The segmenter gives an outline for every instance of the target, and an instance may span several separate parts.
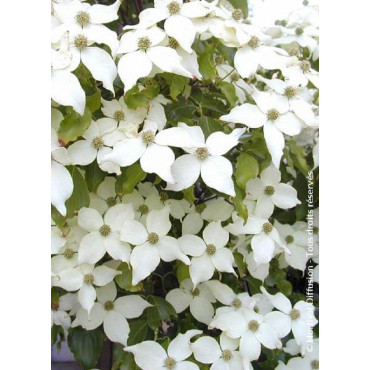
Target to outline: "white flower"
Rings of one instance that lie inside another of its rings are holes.
[[[125,137],[123,133],[117,130],[117,123],[112,120],[100,119],[96,121],[92,121],[88,129],[83,133],[82,138],[85,140],[78,140],[68,147],[68,154],[73,164],[83,165],[87,165],[91,163],[96,159],[100,167],[107,172],[112,173],[121,174],[120,167],[114,163],[108,162],[101,163],[102,158],[107,154],[111,152],[110,148],[117,142],[121,140]]]
[[[314,315],[314,311],[315,307],[311,304],[304,301],[299,301],[292,308],[292,305],[288,298],[281,293],[278,293],[274,295],[269,294],[263,286],[261,290],[266,296],[278,311],[274,311],[269,313],[265,316],[265,320],[270,323],[270,325],[276,329],[280,338],[285,337],[291,330],[297,343],[301,348],[301,352],[304,356],[307,346],[307,342],[311,330],[318,322]]]
[[[78,295],[78,300],[83,308],[89,313],[94,304],[96,297],[96,292],[94,286],[104,286],[113,280],[116,275],[121,274],[116,270],[112,269],[104,265],[94,267],[94,265],[84,264],[71,269],[62,271],[59,275],[59,280],[56,285],[68,291],[75,291],[79,290]]]
[[[255,89],[253,97],[257,105],[253,105],[249,103],[243,104],[232,109],[229,114],[221,116],[220,119],[229,122],[240,123],[252,128],[258,128],[263,126],[264,135],[268,149],[271,155],[273,163],[277,169],[279,166],[285,144],[284,134],[292,136],[299,134],[301,130],[302,126],[301,120],[293,113],[288,111],[289,107],[286,101],[281,99],[279,95],[267,92],[261,92]]]
[[[225,247],[229,240],[229,234],[221,225],[221,221],[209,223],[203,231],[203,240],[197,236],[193,235],[184,235],[178,239],[182,250],[185,254],[193,256],[189,270],[194,286],[195,286],[200,282],[208,281],[213,276],[215,269],[221,272],[228,272],[236,275],[233,266],[234,258],[232,253],[229,249]]]
[[[214,132],[205,140],[203,132],[199,126],[194,126],[190,127],[183,123],[179,123],[179,126],[185,129],[197,144],[197,148],[187,148],[188,153],[176,159],[171,169],[176,183],[167,185],[168,190],[180,191],[189,187],[195,183],[200,174],[205,184],[219,191],[235,197],[234,185],[231,177],[233,172],[231,161],[222,156],[238,144],[239,137],[245,132],[245,129],[235,129],[229,135],[222,132]],[[182,146],[186,149],[186,144]]]
[[[51,326],[58,325],[62,326],[65,336],[69,335],[68,334],[68,330],[71,325],[71,319],[69,315],[66,311],[70,311],[75,303],[75,294],[67,293],[59,298],[58,302],[52,302],[51,307]]]
[[[296,205],[301,203],[297,197],[297,191],[291,186],[287,184],[281,183],[281,174],[279,170],[271,165],[269,167],[262,171],[259,178],[249,180],[246,186],[247,194],[246,199],[256,200],[257,202],[255,212],[259,213],[263,212],[267,214],[272,214],[274,209],[274,205],[283,209],[288,209],[296,206]]]
[[[203,333],[199,330],[190,330],[183,334],[179,334],[169,345],[167,351],[158,343],[153,341],[144,341],[138,344],[124,348],[125,351],[130,352],[134,354],[136,364],[143,370],[160,370],[164,369],[177,370],[199,370],[199,367],[195,363],[188,361],[183,361],[192,355],[192,351],[190,345],[190,338]]]
[[[239,340],[228,338],[223,332],[220,337],[220,345],[214,338],[206,336],[201,337],[191,344],[191,348],[194,354],[196,360],[204,364],[212,364],[210,370],[244,370],[242,359],[240,353],[236,351],[239,346]]]
[[[120,240],[120,231],[121,227],[126,220],[133,220],[135,216],[134,211],[131,204],[119,204],[110,208],[103,217],[95,209],[89,208],[81,208],[78,215],[78,222],[80,226],[89,233],[82,238],[78,254],[79,263],[88,263],[93,264],[97,262],[104,256],[106,252],[113,258],[117,260],[123,261],[128,263],[130,259],[131,248],[129,244],[125,243]]]
[[[54,14],[62,23],[54,28],[52,32],[52,42],[58,41],[61,35],[68,31],[72,37],[74,37],[83,32],[88,38],[88,39],[100,44],[103,43],[109,46],[113,54],[115,52],[118,46],[117,34],[105,26],[103,26],[104,23],[108,23],[118,19],[117,12],[121,4],[121,0],[117,0],[112,5],[108,6],[97,4],[91,5],[87,3],[82,3],[78,0],[74,0],[67,3],[53,5]]]
[[[217,302],[205,283],[198,284],[195,289],[191,279],[185,279],[180,283],[180,287],[173,289],[169,292],[167,294],[165,299],[174,307],[177,313],[181,313],[189,307],[191,313],[195,319],[207,325],[209,324],[214,314],[214,310],[211,303]]]
[[[105,286],[96,289],[97,300],[91,310],[89,316],[85,310],[79,310],[77,313],[76,318],[72,324],[72,327],[81,326],[88,330],[92,330],[103,324],[104,332],[111,341],[120,343],[125,346],[127,345],[127,340],[130,332],[130,328],[126,319],[138,318],[146,308],[151,306],[153,306],[137,295],[129,295],[117,298],[117,291],[114,281]]]
[[[154,65],[162,71],[179,74],[192,78],[192,74],[185,70],[181,64],[181,57],[170,47],[161,46],[160,43],[166,38],[166,33],[158,27],[153,27],[146,30],[135,30],[127,32],[122,35],[117,53],[124,53],[118,63],[118,72],[121,79],[125,86],[125,91],[130,90],[136,83],[139,78],[148,76],[152,70]]]
[[[319,88],[319,74],[316,70],[312,69],[309,61],[305,60],[301,61],[294,57],[285,68],[282,68],[282,72],[284,76],[289,82],[291,84],[298,86],[298,85],[307,86],[308,82],[310,82],[317,88]]]
[[[146,219],[146,227],[139,222],[134,220],[130,221],[125,221],[121,230],[121,240],[129,243],[135,245],[131,255],[130,263],[133,269],[132,285],[135,285],[151,274],[157,267],[161,259],[166,262],[170,262],[178,259],[186,264],[190,264],[190,261],[186,255],[181,252],[178,241],[173,237],[167,235],[172,226],[169,220],[169,208],[166,207],[161,210],[155,210],[150,212]]]
[[[215,316],[210,325],[211,328],[217,328],[223,331],[229,338],[240,338],[240,344],[239,348],[242,356],[244,368],[248,368],[250,362],[258,359],[261,352],[261,343],[268,349],[282,348],[282,345],[274,328],[264,320],[264,316],[248,309],[243,311],[237,311],[229,312]]]
[[[120,203],[120,201],[116,194],[115,187],[116,181],[115,177],[108,176],[104,178],[104,179],[98,187],[96,193],[90,193],[90,203],[89,207],[97,210],[100,214],[104,214],[108,209],[108,208],[112,207],[118,203]]]

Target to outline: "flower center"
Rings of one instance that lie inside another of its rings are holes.
[[[252,48],[257,48],[259,46],[260,42],[259,38],[255,36],[252,36],[248,43],[248,46]]]
[[[176,1],[172,1],[172,2],[168,4],[167,8],[168,8],[170,14],[173,15],[177,14],[179,13],[181,9],[181,5]]]
[[[299,48],[294,47],[293,49],[292,47],[289,51],[289,55],[292,56],[298,56],[299,54]]]
[[[83,280],[85,284],[92,285],[92,284],[94,281],[94,276],[91,274],[88,274],[84,275],[84,276]]]
[[[278,109],[272,109],[267,112],[267,114],[268,120],[273,121],[277,120],[278,119],[280,114],[279,113],[277,110]]]
[[[295,30],[295,32],[297,36],[302,35],[304,31],[303,28],[299,27],[298,26]]]
[[[200,292],[198,288],[195,288],[192,293],[193,298],[194,297],[199,296]]]
[[[108,236],[111,232],[111,227],[108,225],[102,225],[99,230],[100,234],[104,237]]]
[[[234,9],[234,11],[232,13],[232,17],[236,20],[238,21],[243,19],[244,17],[244,15],[241,9],[237,8],[238,9]]]
[[[207,245],[206,249],[206,253],[209,255],[214,255],[216,253],[216,249],[215,245],[211,244]]]
[[[174,369],[175,365],[176,367],[176,363],[175,359],[174,359],[170,357],[166,358],[163,364],[164,367],[168,369]]]
[[[147,205],[143,204],[141,205],[140,205],[138,209],[141,214],[147,214],[149,211],[149,209]]]
[[[235,298],[232,303],[232,307],[233,306],[238,309],[242,306],[242,303],[240,299],[236,298]]]
[[[161,192],[160,193],[160,198],[162,202],[163,202],[169,199],[169,197],[167,193],[163,191]]]
[[[138,39],[138,43],[137,44],[139,49],[143,51],[145,51],[151,46],[151,42],[149,38],[145,36]]]
[[[118,110],[114,112],[113,117],[115,120],[119,122],[120,121],[124,120],[125,116],[124,112],[122,110]]]
[[[264,192],[266,195],[270,195],[270,196],[274,194],[275,190],[273,186],[269,185],[267,187],[266,185]]]
[[[159,235],[157,233],[151,232],[148,236],[148,240],[150,244],[156,244],[159,240]]]
[[[252,331],[252,332],[256,332],[259,328],[260,325],[259,324],[256,320],[251,320],[248,324],[248,329]]]
[[[289,315],[292,320],[298,320],[301,316],[300,311],[296,309],[293,308],[290,312]]]
[[[265,234],[269,234],[273,229],[273,225],[271,223],[267,222],[263,224],[263,230]]]
[[[311,66],[309,61],[301,61],[299,65],[301,66],[299,67],[303,70],[301,71],[308,72],[310,70]]]
[[[76,23],[80,25],[81,26],[85,26],[89,24],[90,22],[90,17],[88,13],[81,11],[76,15],[75,19]]]
[[[293,87],[287,87],[284,92],[284,95],[288,98],[293,98],[296,94],[296,89]]]
[[[287,235],[289,236],[286,236],[285,240],[287,244],[290,244],[294,242],[294,237],[291,235]]]
[[[228,361],[231,360],[232,356],[232,354],[230,350],[223,350],[222,353],[222,358],[224,361]]]
[[[106,203],[108,206],[109,207],[114,207],[112,206],[116,205],[117,201],[116,201],[115,197],[109,197],[108,199],[107,197]]]
[[[143,132],[142,136],[142,140],[145,144],[149,144],[154,142],[155,136],[154,132],[150,130]]]
[[[174,49],[177,49],[179,46],[179,44],[176,39],[175,39],[171,37],[169,39],[169,46]]]
[[[253,310],[255,311],[253,312],[259,313],[260,310],[258,306],[254,306]]]
[[[319,369],[319,360],[313,360],[311,363],[311,368],[314,369]]]
[[[201,203],[197,205],[196,204],[195,211],[200,214],[205,210],[207,206],[206,203]]]
[[[59,308],[59,304],[57,302],[53,302],[51,305],[51,309],[54,311],[57,311]]]
[[[74,255],[74,251],[68,248],[64,251],[63,256],[67,259],[71,259],[73,256]]]
[[[231,81],[233,82],[237,82],[240,78],[239,74],[235,73],[233,73],[230,77]]]
[[[79,35],[77,35],[74,39],[74,43],[75,47],[81,50],[87,47],[87,43],[88,43],[87,37],[81,34]]]
[[[110,311],[114,309],[114,303],[111,301],[106,301],[104,304],[104,308],[106,311]]]
[[[208,149],[204,147],[205,148],[197,148],[195,154],[198,159],[202,160],[206,159],[209,155],[209,153]]]
[[[92,144],[95,149],[101,149],[103,147],[104,143],[103,139],[100,137],[94,137],[92,141]]]

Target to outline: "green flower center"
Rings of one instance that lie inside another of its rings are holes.
[[[253,312],[259,313],[260,311],[259,307],[258,306],[254,306],[253,310],[255,311]]]
[[[99,230],[100,234],[104,237],[108,236],[111,232],[111,227],[108,225],[102,225]]]
[[[259,46],[260,42],[259,38],[255,36],[252,36],[248,43],[246,44],[250,47],[253,48],[257,48]]]
[[[156,244],[159,240],[159,235],[157,233],[151,232],[148,236],[148,242],[151,244]]]
[[[138,44],[137,44],[139,49],[143,51],[145,51],[151,46],[151,42],[149,38],[145,36],[138,39]]]
[[[196,204],[195,211],[200,214],[205,210],[207,206],[206,203],[201,203],[197,205]]]
[[[106,301],[104,304],[104,308],[106,311],[110,311],[114,309],[114,303],[111,301]]]
[[[149,144],[154,142],[155,136],[154,132],[150,130],[143,132],[142,136],[142,140],[145,144]]]
[[[181,4],[176,1],[171,1],[173,2],[169,3],[167,7],[169,11],[170,15],[175,15],[179,13],[181,9]]]
[[[200,292],[198,288],[195,288],[192,293],[192,296],[196,297],[194,296],[199,296]]]
[[[88,274],[84,275],[84,276],[83,280],[85,284],[92,285],[94,281],[94,276],[91,274]]]
[[[275,190],[273,186],[269,185],[267,187],[266,185],[264,192],[266,195],[270,195],[270,196],[274,194]]]
[[[259,324],[256,320],[251,320],[248,324],[248,329],[252,331],[252,332],[256,332],[259,328],[260,325]]]
[[[68,248],[64,251],[63,256],[67,259],[71,259],[73,256],[74,255],[74,251]]]
[[[174,359],[170,357],[166,358],[163,364],[164,367],[168,369],[174,369],[175,365],[176,367],[176,363],[175,359]]]
[[[216,253],[216,249],[215,245],[211,244],[207,245],[206,249],[206,253],[209,255],[214,255]]]
[[[100,149],[104,146],[104,142],[102,138],[100,137],[94,137],[92,141],[92,144],[95,149]]]
[[[169,46],[174,49],[177,49],[179,46],[179,44],[176,39],[175,39],[171,37],[169,39]]]
[[[271,223],[267,222],[263,224],[263,231],[265,234],[269,234],[273,229],[273,225]]]
[[[235,298],[232,303],[232,307],[233,306],[238,309],[242,306],[242,303],[240,299],[236,298]]]
[[[284,95],[288,98],[293,98],[296,94],[296,89],[293,87],[287,87],[284,92]]]
[[[149,211],[149,209],[147,205],[143,204],[141,205],[140,205],[138,209],[141,214],[147,214]]]
[[[87,47],[87,45],[88,41],[86,36],[81,34],[79,35],[77,35],[74,39],[74,43],[75,47],[81,50]]]
[[[76,23],[83,27],[84,26],[88,25],[90,22],[90,17],[88,13],[81,11],[76,15],[75,19]]]
[[[319,369],[319,360],[313,360],[311,363],[311,368],[314,369]]]
[[[108,199],[107,197],[106,204],[109,206],[107,207],[112,207],[117,204],[117,199],[116,201],[115,197],[109,197]]]
[[[294,237],[291,235],[287,235],[289,236],[286,236],[285,240],[287,244],[290,244],[294,242]]]
[[[294,47],[296,48],[291,48],[289,51],[289,55],[292,56],[298,56],[300,51],[299,52],[299,48],[298,48]]]
[[[167,193],[163,191],[161,192],[160,193],[160,198],[162,202],[163,202],[169,199],[169,197]]]
[[[230,77],[230,78],[232,82],[236,82],[240,79],[240,75],[236,73],[233,73]]]
[[[303,28],[299,27],[298,26],[295,30],[295,32],[297,36],[302,35],[304,31]]]
[[[279,113],[277,109],[272,109],[267,112],[267,114],[268,120],[273,121],[277,120],[278,119],[280,114]]]
[[[195,154],[198,159],[202,160],[206,159],[209,155],[209,153],[208,149],[204,147],[205,148],[197,148]]]
[[[301,66],[299,67],[303,70],[301,71],[308,72],[310,70],[311,66],[309,61],[301,61],[299,65]]]
[[[232,13],[232,17],[236,20],[238,21],[243,19],[244,17],[243,11],[241,9],[237,8],[238,9],[234,9],[234,11]]]
[[[122,110],[118,110],[114,112],[113,117],[115,120],[119,122],[120,121],[124,120],[125,116],[124,112]]]
[[[229,350],[223,350],[222,353],[222,358],[224,361],[228,361],[231,360],[232,356],[232,352]]]
[[[290,312],[289,315],[292,320],[298,320],[301,316],[300,311],[296,309],[293,308]]]

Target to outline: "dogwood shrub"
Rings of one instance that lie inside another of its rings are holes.
[[[66,340],[77,361],[86,369],[97,367],[104,343],[113,342],[113,369],[190,369],[234,370],[239,369],[318,369],[318,181],[318,122],[319,80],[318,8],[308,0],[298,4],[273,24],[261,24],[256,7],[248,11],[247,0],[202,0],[106,1],[52,0],[51,63],[52,100],[51,117],[52,221],[51,293],[52,345]]]

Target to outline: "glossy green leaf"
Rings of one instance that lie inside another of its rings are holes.
[[[234,85],[231,83],[224,81],[222,81],[219,83],[219,87],[221,91],[222,92],[229,103],[231,107],[234,107],[238,99],[236,94]]]
[[[214,54],[214,46],[210,44],[203,52],[198,55],[199,70],[202,75],[204,80],[212,80],[216,78],[217,74],[216,67],[215,69]]]
[[[163,73],[162,76],[166,81],[170,88],[170,95],[173,100],[177,100],[177,98],[180,94],[184,92],[185,89],[189,84],[190,79],[186,77],[174,74],[168,73]]]
[[[202,116],[199,121],[199,126],[201,127],[204,134],[206,138],[211,134],[217,131],[223,131],[223,127],[221,123],[213,118],[206,116]]]
[[[245,195],[245,191],[241,189],[235,184],[235,188],[236,196],[232,199],[234,203],[237,214],[246,222],[248,217],[248,210],[245,204],[244,203]]]
[[[70,141],[74,141],[84,133],[89,126],[91,122],[91,114],[90,109],[86,108],[83,116],[80,115],[71,108],[67,108],[67,113],[61,123],[58,132],[58,138],[66,144],[70,142]]]
[[[122,273],[116,276],[115,280],[118,286],[123,289],[130,292],[137,292],[142,290],[143,289],[143,285],[141,282],[134,286],[132,284],[132,271],[126,263],[121,263],[119,267],[118,266],[118,271],[121,271]]]
[[[141,168],[140,163],[136,163],[128,167],[123,168],[122,174],[117,177],[116,185],[116,191],[119,196],[123,196],[124,194],[128,194],[132,192],[139,181],[145,180],[146,174]]]
[[[258,176],[259,171],[259,167],[258,163],[256,159],[250,155],[246,153],[241,153],[237,159],[235,174],[235,179],[237,184],[239,188],[244,189],[246,188],[246,185],[249,180]]]
[[[106,174],[104,171],[102,171],[98,165],[96,159],[95,161],[86,167],[85,176],[86,183],[91,192],[95,192],[100,184],[102,183],[105,178]]]
[[[158,329],[162,321],[166,321],[172,318],[177,318],[176,312],[172,305],[163,298],[156,296],[151,296],[147,299],[149,303],[153,304],[153,306],[147,309],[147,318],[149,327],[154,330]]]

